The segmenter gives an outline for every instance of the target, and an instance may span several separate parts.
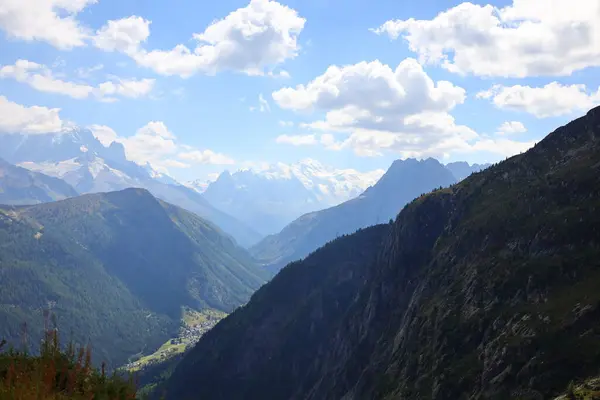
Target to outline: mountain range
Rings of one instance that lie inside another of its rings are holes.
[[[436,160],[431,158],[419,161],[414,159],[396,160],[383,176],[371,187],[355,198],[333,207],[303,215],[285,227],[280,233],[268,236],[250,249],[251,253],[270,270],[276,271],[290,262],[304,257],[329,241],[344,234],[352,233],[361,228],[385,222],[394,217],[409,202],[420,195],[436,188],[450,186],[458,181],[450,170]]]
[[[461,181],[469,176],[474,173],[488,168],[491,164],[485,163],[487,164],[470,164],[463,161],[447,163],[445,166],[453,175],[457,181]]]
[[[60,200],[78,195],[76,190],[61,179],[51,177],[16,166],[0,159],[0,204],[17,205],[36,204]]]
[[[122,144],[115,142],[107,147],[94,137],[93,133],[87,129],[74,128],[70,131],[59,134],[31,135],[12,134],[0,136],[0,157],[13,164],[63,180],[81,194],[122,190],[130,187],[147,189],[156,197],[182,207],[214,223],[233,237],[243,246],[253,245],[262,237],[258,232],[209,204],[199,193],[178,183],[173,179],[152,169],[149,165],[141,166],[127,159]]]
[[[597,375],[600,355],[600,107],[548,135],[527,152],[490,167],[454,185],[418,197],[403,208],[394,221],[338,238],[301,261],[291,263],[252,296],[251,300],[210,330],[177,366],[164,387],[169,399],[451,399],[546,399],[560,394],[570,381]],[[411,170],[411,163],[396,168]]]
[[[315,160],[307,159],[291,165],[277,163],[261,169],[244,169],[231,173],[225,170],[215,181],[208,184],[199,181],[187,184],[200,192],[213,205],[250,226],[256,227],[259,232],[265,235],[278,232],[286,225],[303,214],[336,205],[357,196],[383,176],[384,170],[376,170],[365,174],[351,169],[336,169],[324,166]]]
[[[119,192],[85,195],[57,202],[28,206],[0,207],[0,274],[2,285],[0,293],[0,337],[19,344],[22,323],[27,323],[31,343],[34,348],[41,338],[44,308],[51,307],[61,330],[71,334],[76,343],[92,342],[99,361],[105,361],[114,367],[124,364],[132,354],[153,350],[177,333],[184,308],[196,310],[211,309],[229,312],[247,301],[254,290],[265,282],[267,275],[236,242],[211,223],[187,211],[159,200],[143,189],[127,189]]]
[[[360,195],[383,175],[383,169],[364,173],[349,169],[336,169],[324,166],[314,160],[306,159],[291,165],[279,163],[260,168],[240,170],[233,173],[223,172],[216,181],[205,186],[197,182],[182,185],[168,175],[157,172],[150,164],[140,165],[127,159],[122,143],[113,142],[108,146],[103,145],[90,130],[75,127],[60,134],[31,135],[13,134],[0,136],[0,157],[23,168],[63,180],[81,194],[113,191],[133,187],[146,189],[159,198],[187,209],[212,222],[231,235],[244,247],[255,245],[266,235],[278,233],[290,223],[305,214],[335,206]],[[471,172],[485,167],[485,165],[470,165],[466,163],[453,163],[446,166],[459,180]],[[25,196],[23,204],[31,201]],[[59,199],[51,196],[47,200]],[[16,198],[8,203],[20,200]]]

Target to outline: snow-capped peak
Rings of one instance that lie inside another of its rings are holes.
[[[385,173],[383,169],[371,171],[363,173],[353,169],[338,169],[324,165],[313,159],[307,158],[293,164],[278,163],[270,164],[261,164],[240,169],[231,174],[238,188],[245,187],[251,184],[250,180],[253,176],[268,180],[289,180],[296,179],[325,207],[335,205],[357,196],[375,183]],[[210,180],[206,181],[199,180],[186,184],[203,193],[211,182]]]

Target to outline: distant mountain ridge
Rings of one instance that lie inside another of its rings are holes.
[[[233,172],[225,171],[213,182],[198,181],[187,184],[201,193],[210,203],[247,224],[253,226],[265,235],[278,232],[291,221],[306,213],[330,207],[357,196],[380,178],[384,171],[380,170],[363,173],[350,169],[336,169],[324,166],[315,160],[306,159],[290,165],[279,163],[260,169],[244,169]]]
[[[25,205],[36,204],[60,200],[78,195],[77,191],[65,182],[59,179],[25,169],[11,164],[0,158],[0,204],[5,205]]]
[[[451,187],[420,196],[405,207],[391,224],[373,227],[333,241],[301,261],[290,264],[252,296],[252,300],[219,323],[180,362],[164,388],[169,399],[223,400],[228,399],[314,400],[327,399],[423,399],[427,400],[486,399],[551,399],[563,393],[568,384],[597,375],[600,364],[600,126],[600,106],[582,117],[554,131],[530,150],[484,170]]]
[[[233,237],[242,245],[246,247],[256,243],[262,237],[259,233],[222,211],[215,208],[193,190],[179,184],[173,179],[156,171],[149,165],[141,166],[127,159],[123,145],[116,142],[107,147],[94,137],[90,130],[77,128],[61,134],[29,135],[12,134],[0,136],[0,156],[10,162],[31,170],[62,179],[72,186],[80,193],[95,193],[121,190],[132,187],[149,189],[156,197],[180,206],[211,221]]]
[[[254,290],[265,282],[267,274],[255,264],[249,254],[213,224],[180,208],[158,200],[144,189],[128,189],[118,192],[90,194],[61,201],[31,206],[0,208],[0,275],[3,281],[0,296],[0,336],[18,344],[22,323],[26,322],[34,344],[39,342],[42,321],[41,311],[51,303],[60,329],[75,334],[74,339],[81,344],[91,340],[99,357],[96,362],[107,361],[113,366],[123,365],[131,355],[157,348],[169,338],[176,336],[184,306],[198,310],[210,308],[228,312],[247,301]]]
[[[339,236],[352,233],[359,229],[385,222],[392,218],[409,202],[420,195],[440,187],[447,187],[457,181],[451,172],[434,158],[420,161],[413,159],[395,161],[377,183],[367,189],[360,196],[336,206],[304,215],[287,226],[278,234],[269,236],[250,249],[251,253],[271,270],[276,271],[289,262],[303,258],[316,249]]]
[[[472,174],[488,168],[492,164],[476,164],[478,163],[472,164],[462,161],[450,163],[445,165],[446,168],[449,169],[458,182],[466,178]]]

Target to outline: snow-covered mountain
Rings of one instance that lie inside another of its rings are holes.
[[[446,187],[457,181],[451,172],[435,159],[430,158],[425,160],[408,159],[395,161],[376,184],[368,188],[358,196],[339,205],[303,215],[288,225],[277,234],[268,236],[250,249],[252,255],[266,265],[273,271],[277,271],[289,262],[303,258],[328,242],[344,234],[350,234],[359,229],[382,223],[386,223],[397,215],[404,206],[418,196],[441,186]]]
[[[81,194],[114,191],[132,187],[147,189],[157,198],[179,206],[209,220],[231,235],[243,246],[248,246],[257,242],[262,237],[257,232],[222,211],[215,208],[197,192],[180,184],[168,175],[157,172],[148,164],[142,166],[130,161],[126,157],[123,145],[114,141],[108,148],[95,138],[92,132],[86,129],[73,129],[72,131],[60,134],[32,135],[0,135],[0,158],[24,168],[64,180]]]
[[[184,183],[185,186],[190,188],[193,189],[199,193],[204,193],[205,191],[211,183],[215,181],[216,179],[196,179],[198,180],[189,181]],[[217,179],[218,178],[219,175],[217,175]]]
[[[75,189],[62,180],[23,168],[11,164],[0,158],[0,204],[5,205],[27,205],[36,204],[61,200],[79,195]]]
[[[307,159],[291,165],[279,163],[262,168],[243,169],[232,173],[225,171],[215,181],[208,184],[204,181],[195,181],[187,184],[202,194],[212,204],[265,234],[276,233],[290,222],[303,214],[336,205],[357,196],[379,179],[385,171],[379,170],[364,173],[351,169],[342,170],[324,166],[315,160]]]
[[[363,173],[353,169],[337,169],[329,166],[325,166],[315,160],[310,159],[306,159],[297,163],[289,165],[281,163],[273,165],[268,169],[261,171],[263,175],[276,179],[296,177],[306,189],[313,193],[319,202],[327,206],[334,206],[357,196],[369,187],[375,184],[384,174],[386,170],[380,169]]]

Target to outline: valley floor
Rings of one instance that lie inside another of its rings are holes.
[[[184,352],[196,344],[204,334],[214,327],[220,320],[227,316],[227,314],[217,310],[209,309],[199,311],[188,309],[183,312],[181,328],[179,334],[176,338],[172,338],[165,342],[161,347],[151,354],[143,356],[136,360],[131,362],[124,366],[124,369],[134,372],[145,368],[149,366],[164,362],[173,357]]]

